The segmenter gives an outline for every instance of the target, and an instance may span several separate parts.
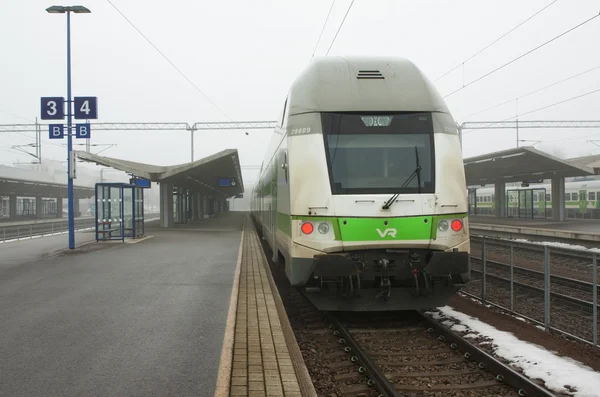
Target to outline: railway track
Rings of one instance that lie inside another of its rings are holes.
[[[497,239],[495,238],[490,239],[486,238],[486,255],[492,255],[497,257],[490,259],[508,258],[511,254],[511,248],[515,263],[523,267],[536,268],[543,271],[545,247],[541,244],[525,243],[512,240]],[[551,256],[551,266],[557,270],[573,278],[583,280],[590,280],[590,276],[594,257],[594,252],[582,250],[568,249],[552,246],[548,248]],[[471,254],[481,256],[483,240],[482,236],[471,236]]]
[[[555,300],[576,305],[591,312],[593,304],[593,283],[550,274],[550,296]],[[544,272],[539,271],[516,266],[513,266],[513,284],[518,287],[539,293],[544,295],[545,276]],[[486,259],[486,277],[505,282],[510,284],[511,265],[506,263],[493,260]],[[471,256],[473,266],[471,271],[481,274],[483,261],[481,257]],[[598,285],[596,289],[598,292]]]
[[[548,392],[429,317],[419,312],[405,312],[378,314],[368,313],[320,313],[298,290],[292,290],[291,302],[295,307],[293,318],[302,322],[301,332],[310,340],[310,350],[323,356],[324,364],[331,373],[329,394],[344,396],[462,396],[553,396]]]
[[[432,397],[437,396],[461,397],[512,396],[552,396],[554,395],[423,313],[416,312],[350,313],[330,313],[318,311],[299,290],[290,286],[283,266],[268,260],[271,271],[285,307],[293,330],[314,385],[319,396],[381,397],[388,396]],[[267,258],[271,257],[266,244],[262,241]]]

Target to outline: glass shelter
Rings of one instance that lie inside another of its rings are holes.
[[[120,240],[124,241],[125,238],[137,238],[144,235],[144,199],[143,188],[135,185],[122,183],[97,183],[95,186],[95,197],[96,201],[95,210],[96,220],[95,224],[96,236],[96,241],[115,240]]]

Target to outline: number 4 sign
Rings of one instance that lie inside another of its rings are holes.
[[[97,119],[97,97],[74,97],[74,119]]]

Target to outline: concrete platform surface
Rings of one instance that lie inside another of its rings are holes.
[[[224,332],[241,238],[242,213],[224,214],[220,220],[229,226],[220,232],[165,230],[152,229],[153,238],[135,244],[91,243],[79,251],[62,253],[32,261],[27,260],[6,262],[4,254],[0,251],[0,339],[0,396],[210,396],[214,394]],[[33,241],[14,243],[30,247]],[[34,240],[41,243],[54,237]]]
[[[503,218],[499,218],[483,216],[469,216],[469,224],[472,225],[476,224],[477,225],[482,224],[523,227],[531,227],[535,228],[585,232],[596,233],[600,233],[600,220],[577,220],[571,219],[561,222],[549,220],[531,219]]]

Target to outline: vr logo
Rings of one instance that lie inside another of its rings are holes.
[[[389,235],[390,237],[395,238],[396,238],[397,230],[394,228],[386,228],[383,232],[379,229],[376,229],[381,238],[383,238]]]

